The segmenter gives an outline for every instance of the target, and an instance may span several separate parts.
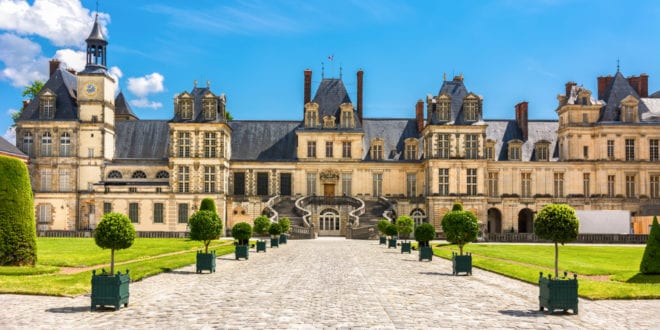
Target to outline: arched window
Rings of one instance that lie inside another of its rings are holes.
[[[23,150],[28,156],[32,156],[33,152],[33,136],[31,132],[25,132],[23,136]]]
[[[108,173],[108,179],[120,179],[122,178],[122,174],[118,171],[114,170]]]
[[[422,209],[416,208],[411,213],[411,217],[412,217],[414,221],[415,227],[423,223],[426,217],[424,212]]]
[[[139,170],[132,173],[132,179],[146,179],[147,177],[144,171]]]
[[[42,137],[41,146],[41,156],[51,156],[52,152],[52,140],[51,133],[49,132],[45,132]]]
[[[166,171],[160,171],[156,174],[156,178],[159,179],[164,179],[169,178],[169,173]]]
[[[336,210],[332,209],[326,209],[321,212],[319,219],[319,231],[340,231],[340,218],[339,214]]]
[[[65,157],[66,157],[70,156],[71,146],[71,142],[70,135],[68,132],[64,132],[60,137],[60,156]]]

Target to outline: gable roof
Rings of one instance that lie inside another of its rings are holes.
[[[77,80],[76,76],[65,70],[57,69],[44,85],[40,92],[26,107],[22,112],[19,120],[38,120],[59,121],[78,120],[78,109],[76,100],[77,86]],[[39,114],[40,96],[47,90],[52,91],[56,97],[55,112],[53,119],[40,119]]]

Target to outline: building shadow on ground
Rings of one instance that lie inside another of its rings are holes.
[[[542,311],[534,310],[500,310],[499,313],[506,315],[518,317],[542,317],[546,315]]]
[[[62,307],[46,309],[46,312],[55,313],[67,314],[76,313],[90,312],[92,307],[88,306],[75,306],[73,307]],[[102,311],[106,309],[110,311],[114,311],[114,308],[106,307],[101,307],[97,308],[98,311]]]
[[[421,272],[418,274],[425,275],[442,276],[455,276],[451,273],[447,273],[433,272]]]

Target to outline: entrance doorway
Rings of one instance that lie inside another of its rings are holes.
[[[533,221],[534,213],[531,209],[527,208],[520,210],[518,217],[518,232],[521,233],[533,233]]]
[[[329,196],[335,196],[335,184],[324,184],[324,196],[328,197]]]
[[[319,219],[319,235],[332,236],[336,236],[340,235],[340,218],[339,214],[336,210],[332,209],[324,209],[321,213]]]
[[[487,231],[489,233],[501,233],[502,231],[501,216],[501,212],[496,208],[491,208],[487,210],[488,214]]]

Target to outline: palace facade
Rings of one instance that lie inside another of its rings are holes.
[[[557,98],[558,120],[529,120],[527,101],[515,105],[515,120],[491,120],[483,118],[483,97],[468,89],[462,76],[444,79],[437,93],[417,102],[409,118],[366,118],[363,106],[363,71],[357,71],[357,94],[353,103],[342,79],[323,78],[312,97],[312,70],[304,70],[304,96],[299,121],[226,120],[226,97],[205,86],[196,86],[175,96],[172,117],[166,120],[139,120],[106,69],[107,44],[96,21],[87,42],[87,66],[79,73],[60,69],[58,61],[51,61],[51,75],[39,95],[26,106],[17,124],[16,146],[29,157],[29,167],[34,193],[38,230],[84,230],[94,228],[103,213],[113,211],[128,214],[138,231],[186,232],[188,218],[206,196],[214,199],[227,228],[239,221],[251,222],[257,215],[290,216],[295,226],[306,227],[321,235],[345,235],[347,228],[368,227],[380,218],[410,215],[418,222],[431,222],[439,231],[441,218],[457,200],[476,214],[485,232],[532,232],[533,214],[549,203],[567,203],[581,210],[629,210],[634,215],[660,214],[660,92],[648,95],[648,75],[624,77],[618,70],[613,76],[599,77],[597,94],[571,81]]]

